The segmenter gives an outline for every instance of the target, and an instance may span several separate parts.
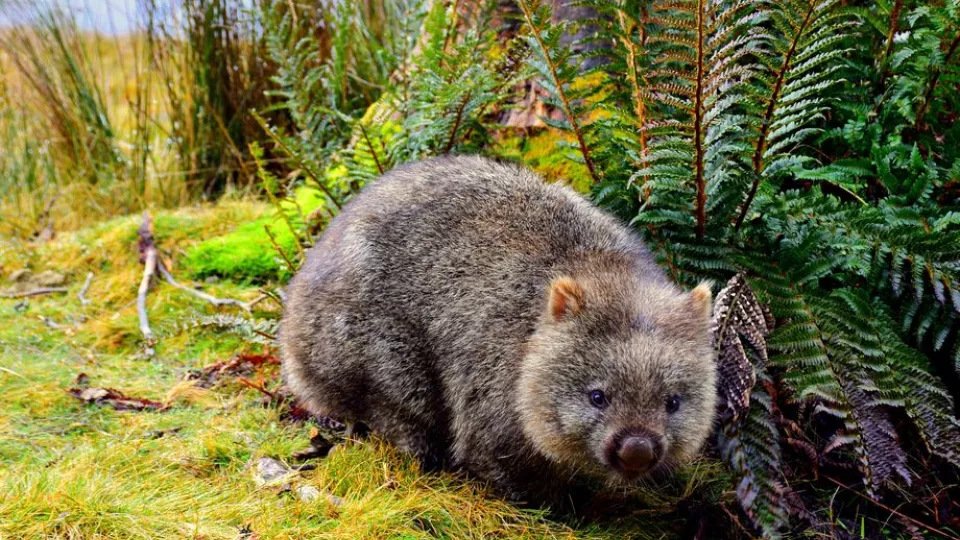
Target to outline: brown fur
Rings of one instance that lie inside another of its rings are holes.
[[[650,437],[664,453],[658,465],[685,461],[696,454],[710,431],[715,399],[715,368],[708,335],[711,290],[705,285],[685,294],[664,277],[638,236],[564,186],[546,184],[528,170],[475,157],[432,159],[390,171],[359,194],[329,226],[290,285],[280,337],[284,379],[309,409],[350,422],[361,422],[418,457],[426,466],[459,466],[486,480],[506,496],[537,502],[555,502],[580,474],[616,479],[629,477],[617,465],[617,448],[626,436]],[[605,396],[602,408],[591,402],[595,389]],[[673,396],[680,405],[672,414],[664,404]]]

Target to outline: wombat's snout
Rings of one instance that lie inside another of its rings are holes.
[[[662,437],[646,429],[644,428],[627,430],[615,437],[608,448],[608,462],[623,475],[628,478],[634,478],[654,468],[659,462],[663,453]]]

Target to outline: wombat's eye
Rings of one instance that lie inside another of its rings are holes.
[[[601,409],[606,408],[609,403],[603,391],[598,389],[590,392],[589,397],[591,404],[596,407]]]
[[[680,397],[675,394],[668,397],[665,403],[666,412],[671,414],[677,412],[680,406]]]

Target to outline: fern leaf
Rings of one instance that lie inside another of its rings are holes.
[[[711,329],[718,358],[720,402],[718,406],[721,425],[718,437],[718,447],[722,456],[737,477],[737,496],[746,514],[765,535],[775,537],[787,525],[789,513],[782,498],[785,488],[779,471],[782,467],[779,443],[779,433],[773,418],[773,404],[762,384],[770,381],[766,374],[767,354],[765,338],[773,323],[752,292],[743,274],[736,274],[717,295]]]

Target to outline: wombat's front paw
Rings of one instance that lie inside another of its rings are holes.
[[[348,424],[344,436],[346,439],[361,440],[368,437],[370,433],[370,428],[365,424],[361,422],[353,422]]]

